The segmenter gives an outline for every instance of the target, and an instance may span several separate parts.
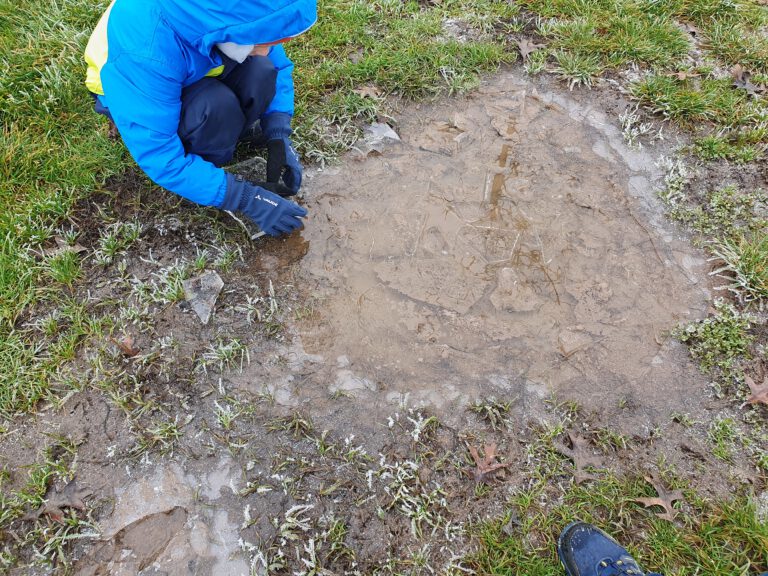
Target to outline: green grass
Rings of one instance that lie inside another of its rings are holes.
[[[441,92],[458,93],[477,86],[477,72],[493,70],[501,63],[515,59],[515,55],[508,53],[500,39],[508,21],[519,11],[515,4],[488,0],[441,1],[427,10],[421,2],[384,0],[365,2],[357,0],[339,0],[320,3],[318,25],[308,34],[299,38],[288,47],[296,66],[297,114],[297,138],[300,150],[309,158],[322,162],[347,149],[359,135],[359,123],[375,120],[381,101],[353,93],[355,87],[373,83],[383,94],[394,94],[410,98],[432,96]],[[443,30],[443,20],[456,17],[471,26],[478,38],[465,42],[453,38]]]
[[[706,191],[699,197],[694,198],[689,194],[680,194],[668,198],[668,207],[672,217],[690,227],[697,235],[698,243],[705,244],[715,239],[736,240],[746,235],[759,235],[763,231],[768,230],[768,215],[763,213],[763,208],[768,202],[768,194],[762,190],[744,190],[734,185],[729,185]]]
[[[681,341],[688,344],[693,357],[697,359],[703,371],[710,373],[716,370],[729,379],[737,375],[738,371],[736,365],[738,361],[749,354],[749,348],[753,338],[748,331],[750,324],[750,318],[741,313],[732,305],[722,301],[716,302],[717,313],[703,320],[695,322],[677,330],[676,335]]]
[[[763,152],[764,146],[749,143],[747,138],[737,136],[735,137],[727,137],[719,135],[709,135],[697,139],[694,145],[694,151],[697,156],[703,160],[707,161],[720,159],[733,161],[740,164],[745,164],[757,160]],[[759,137],[758,142],[763,139]]]
[[[726,280],[728,289],[739,302],[746,304],[768,298],[768,215],[765,210],[768,205],[768,196],[765,190],[745,191],[732,184],[710,191],[697,198],[691,198],[684,190],[685,186],[680,181],[673,178],[668,184],[668,189],[662,195],[668,206],[670,215],[675,219],[684,223],[695,232],[695,242],[702,244],[720,265],[713,273]]]
[[[33,304],[53,296],[44,286],[52,280],[70,288],[79,276],[79,259],[71,252],[46,260],[35,257],[35,252],[52,238],[58,224],[69,212],[74,202],[99,186],[107,177],[123,169],[126,164],[122,146],[108,140],[103,124],[90,111],[90,101],[82,85],[81,51],[104,3],[67,0],[47,4],[43,11],[38,3],[22,1],[0,3],[0,158],[0,320],[0,415],[30,409],[47,394],[57,366],[72,353],[68,346],[48,346],[22,325]],[[64,327],[63,340],[77,340],[80,326]]]
[[[728,287],[736,296],[744,301],[748,302],[768,299],[768,232],[762,232],[752,235],[743,235],[735,239],[726,239],[715,243],[713,253],[724,263],[718,270],[718,274],[727,279],[729,283]]]
[[[626,546],[646,571],[657,571],[668,576],[699,574],[714,574],[725,576],[750,576],[768,569],[768,524],[758,518],[754,501],[746,493],[729,500],[705,500],[688,491],[691,512],[682,512],[674,523],[659,519],[632,502],[632,498],[655,495],[643,479],[610,477],[584,487],[569,486],[562,491],[553,491],[548,485],[540,484],[512,497],[506,517],[482,523],[475,529],[479,539],[479,549],[467,564],[480,574],[506,576],[521,574],[529,576],[560,576],[563,572],[556,555],[557,535],[568,523],[577,519],[596,524],[611,534]],[[508,523],[513,516],[519,518],[519,526]]]
[[[5,534],[15,533],[17,538],[4,538],[0,544],[0,572],[12,566],[19,567],[24,565],[54,567],[66,571],[71,568],[71,559],[68,553],[71,541],[80,538],[83,533],[96,534],[98,530],[82,512],[67,508],[63,509],[63,516],[60,523],[44,514],[37,518],[32,514],[44,504],[46,495],[54,484],[60,489],[73,478],[72,463],[76,454],[76,445],[66,439],[58,438],[40,451],[34,463],[30,464],[23,473],[16,467],[13,476],[24,477],[13,484],[5,461],[0,475],[0,530]],[[28,514],[33,515],[32,519],[20,520]]]
[[[521,0],[518,4],[536,15],[535,33],[548,41],[547,49],[536,56],[538,61],[548,56],[550,70],[563,77],[571,87],[581,84],[589,87],[599,77],[631,66],[637,68],[640,78],[629,84],[632,95],[651,110],[701,133],[698,149],[703,159],[723,158],[749,162],[761,157],[767,144],[766,121],[768,114],[764,98],[753,98],[745,91],[734,87],[730,71],[737,63],[752,75],[753,82],[759,84],[768,72],[768,36],[764,33],[768,20],[768,8],[751,0],[537,0]],[[696,32],[697,40],[683,28],[683,23]],[[689,58],[692,53],[697,55],[693,69]],[[534,69],[539,70],[543,63],[535,62]]]
[[[695,122],[711,121],[722,126],[733,128],[747,124],[757,113],[757,104],[749,98],[746,92],[733,89],[731,79],[698,78],[681,80],[677,78],[664,75],[652,75],[634,86],[633,95],[653,110],[667,117],[689,125]]]

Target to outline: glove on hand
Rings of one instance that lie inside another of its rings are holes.
[[[256,223],[262,231],[272,236],[277,236],[289,233],[302,226],[301,218],[307,216],[307,210],[291,201],[284,199],[277,194],[263,187],[251,183],[231,174],[227,174],[227,189],[220,209],[242,212]],[[278,190],[277,186],[268,184],[267,186]]]
[[[292,132],[290,126],[291,116],[284,113],[276,112],[265,116],[261,120],[262,131],[267,140],[268,157],[267,162],[267,182],[279,182],[281,178],[287,187],[296,195],[301,185],[302,177],[302,167],[297,154],[289,138]]]

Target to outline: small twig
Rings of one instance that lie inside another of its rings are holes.
[[[423,219],[422,225],[418,236],[415,243],[414,247],[410,255],[410,259],[412,260],[416,253],[420,244],[426,225],[428,216],[425,212]]]
[[[642,224],[638,219],[632,212],[631,210],[628,210],[629,214],[640,228],[645,232],[648,237],[649,242],[650,242],[653,248],[657,258],[664,267],[664,261],[661,257],[659,252],[657,249],[652,237],[650,233]]]
[[[538,232],[534,234],[539,245],[541,257],[540,258],[539,265],[542,271],[545,275],[555,293],[556,298],[558,306],[561,306],[561,302],[558,291],[555,284],[548,271],[546,265],[546,261],[544,255],[544,247]]]
[[[226,212],[243,228],[246,233],[251,239],[251,240],[255,240],[267,234],[263,231],[260,231],[254,234],[251,233],[251,231],[244,222],[231,211],[227,210]]]

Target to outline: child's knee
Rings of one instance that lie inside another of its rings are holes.
[[[277,70],[271,59],[267,56],[252,56],[249,60],[249,75],[254,83],[261,86],[275,86],[277,77]]]
[[[202,131],[214,133],[224,136],[231,131],[235,141],[243,127],[244,122],[243,113],[237,96],[225,85],[215,80],[209,79],[201,87],[193,86],[191,90],[182,95],[182,111],[179,129],[181,135]]]
[[[179,124],[179,135],[187,152],[196,154],[218,165],[229,159],[245,126],[245,118],[237,96],[222,83],[212,79],[207,79],[199,86],[193,86],[182,94],[182,112]]]

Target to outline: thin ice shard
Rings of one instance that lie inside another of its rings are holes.
[[[186,298],[192,308],[198,316],[204,325],[208,323],[216,302],[218,296],[224,284],[217,272],[213,271],[207,271],[196,277],[187,280],[183,282],[183,286]]]

